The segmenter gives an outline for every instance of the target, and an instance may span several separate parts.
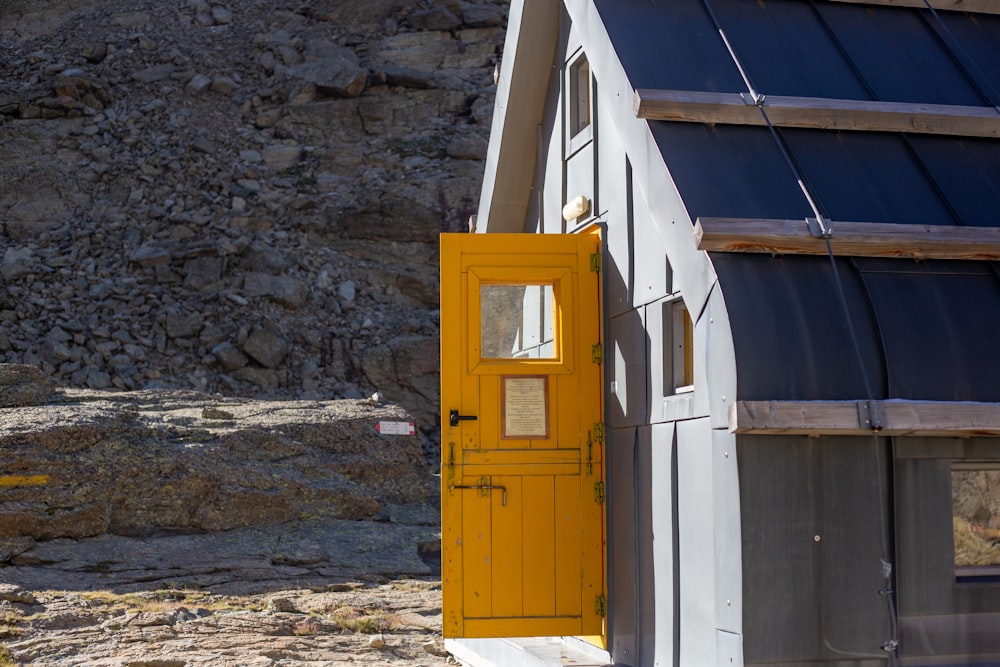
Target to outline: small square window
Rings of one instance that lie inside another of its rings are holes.
[[[955,463],[952,467],[951,476],[954,543],[954,561],[956,574],[959,578],[988,576],[992,578],[1000,576],[1000,464]]]
[[[668,396],[693,390],[694,377],[693,350],[693,324],[687,309],[681,301],[671,301],[663,304],[662,312],[663,366],[663,395]]]
[[[589,63],[585,56],[581,56],[570,65],[569,80],[569,98],[567,102],[569,109],[570,138],[572,138],[590,126],[591,120],[591,79]]]

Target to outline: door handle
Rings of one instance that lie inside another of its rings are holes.
[[[477,416],[464,415],[460,415],[458,410],[450,410],[449,417],[449,422],[450,426],[458,426],[459,421],[473,421],[478,419]]]

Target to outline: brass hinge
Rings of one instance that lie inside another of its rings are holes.
[[[590,255],[590,270],[593,272],[599,273],[601,269],[601,257],[600,253],[594,253]]]
[[[594,442],[599,444],[603,444],[605,436],[604,423],[595,423],[593,427],[594,438]]]
[[[595,614],[601,617],[606,617],[607,607],[606,598],[603,594],[595,597]]]
[[[594,498],[596,503],[603,504],[605,501],[605,482],[596,482],[594,485]]]
[[[603,345],[599,343],[592,346],[592,362],[599,364],[603,363]]]

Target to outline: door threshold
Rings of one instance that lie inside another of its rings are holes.
[[[527,638],[453,639],[445,640],[445,648],[466,667],[607,667],[612,664],[610,655],[605,651],[581,640],[571,637],[531,637]]]

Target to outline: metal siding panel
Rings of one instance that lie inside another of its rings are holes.
[[[637,440],[636,428],[611,429],[608,453],[608,498],[610,569],[610,590],[608,628],[610,645],[609,650],[615,661],[632,665],[637,649],[637,635],[636,602],[637,590],[641,585],[637,580],[636,561],[635,488],[636,484],[635,472]]]
[[[849,4],[831,3],[816,3],[817,8],[860,71],[863,78],[874,92],[876,99],[885,101],[982,106],[986,101],[975,90],[942,43],[916,10],[880,7],[861,7]]]
[[[896,504],[896,530],[897,552],[896,560],[897,590],[897,603],[901,617],[953,613],[952,590],[954,583],[954,568],[950,473],[951,464],[949,460],[897,459],[894,463]],[[923,438],[907,438],[906,441],[934,445]]]
[[[679,559],[680,603],[680,665],[701,665],[714,664],[717,621],[716,608],[716,592],[715,527],[712,432],[707,418],[677,423],[677,454]]]
[[[713,428],[728,428],[728,408],[736,400],[737,384],[737,369],[733,339],[728,310],[722,290],[717,286],[712,292],[705,310],[695,325],[695,411],[697,415],[710,414]]]
[[[647,353],[649,361],[649,396],[650,414],[647,422],[654,424],[665,421],[664,412],[664,404],[674,398],[666,386],[671,383],[665,376],[667,372],[665,364],[664,351],[664,336],[670,336],[670,321],[664,315],[665,310],[669,314],[673,299],[657,301],[645,307],[645,313],[646,336],[649,347]]]
[[[742,80],[700,0],[595,0],[595,5],[630,81],[635,88],[654,88],[730,92],[742,89]],[[665,67],[663,63],[683,63],[683,67]]]
[[[833,220],[942,225],[955,224],[956,220],[937,192],[901,135],[884,133],[828,132],[809,130],[785,129],[782,134],[797,162],[822,213]]]
[[[829,259],[821,257],[745,255],[716,253],[712,258],[720,279],[731,325],[738,378],[738,398],[742,400],[850,400],[865,397],[865,387],[849,330],[846,325]],[[837,264],[862,354],[862,365],[867,370],[875,397],[885,397],[882,354],[876,329],[862,285],[848,260],[838,259]]]
[[[881,594],[882,525],[888,525],[888,517],[878,518],[879,508],[888,508],[888,479],[879,480],[873,439],[844,437],[750,436],[739,438],[738,451],[743,506],[744,592],[745,651],[748,663],[786,661],[882,659],[881,646],[888,638],[889,617],[886,603]],[[876,446],[886,448],[884,439]]]
[[[632,190],[634,238],[634,276],[633,307],[645,304],[668,295],[671,291],[672,274],[664,246],[648,203],[642,192],[633,186]]]
[[[639,309],[611,319],[607,339],[606,364],[611,388],[609,405],[610,425],[614,428],[643,424],[647,422],[648,408],[647,392],[649,369],[646,353],[647,345],[643,309]]]
[[[674,435],[676,425],[672,423],[654,425],[650,428],[651,446],[650,457],[651,475],[651,527],[653,539],[653,560],[655,572],[653,587],[653,603],[655,607],[655,643],[654,664],[660,667],[677,666],[678,646],[678,626],[680,621],[678,611],[679,596],[677,519],[676,514],[676,451]]]
[[[889,451],[887,440],[865,437],[823,437],[816,441],[819,469],[816,490],[820,498],[818,522],[821,541],[816,545],[819,555],[819,576],[823,657],[830,659],[842,658],[846,655],[876,659],[882,655],[881,646],[890,639],[888,607],[885,598],[879,592],[884,586],[881,571],[882,557],[891,559],[891,545],[881,531],[889,531],[890,519],[884,514],[889,506]]]
[[[592,206],[594,205],[595,181],[594,156],[596,144],[592,141],[567,158],[566,165],[566,173],[565,200],[563,204],[581,195],[590,200]],[[560,209],[558,221],[561,225],[563,221]],[[568,225],[573,225],[576,221],[570,221]]]
[[[654,478],[658,484],[661,471],[654,469],[651,426],[639,427],[636,467],[637,478],[635,486],[636,490],[637,560],[636,574],[637,602],[637,653],[632,663],[637,667],[653,667],[656,650],[656,606],[655,602],[657,570],[654,548],[653,517],[653,496]]]
[[[627,206],[627,199],[631,194],[626,190],[631,181],[625,177],[628,170],[626,154],[617,131],[610,121],[612,114],[602,95],[598,94],[594,106],[594,116],[598,131],[596,136],[597,146],[597,190],[596,195],[598,208],[597,215],[607,218],[609,222],[624,224]]]
[[[634,239],[632,225],[624,216],[609,216],[604,236],[607,244],[607,260],[602,267],[602,275],[605,299],[609,316],[613,317],[624,313],[632,309],[633,271],[633,250]]]
[[[963,225],[991,227],[1000,226],[1000,218],[995,214],[1000,208],[1000,142],[985,139],[921,136],[914,135],[908,138],[915,154]]]
[[[815,656],[820,630],[818,574],[820,560],[813,538],[816,533],[817,500],[812,490],[812,472],[816,462],[815,452],[808,438],[793,436],[740,436],[737,441],[737,455],[742,502],[743,608],[744,653],[747,663],[805,660]]]
[[[635,239],[631,210],[634,205],[631,188],[632,182],[632,170],[618,139],[618,133],[609,128],[599,134],[601,160],[599,164],[599,184],[602,213],[607,223],[604,236],[607,244],[608,260],[602,268],[605,299],[610,317],[618,315],[632,308],[632,294],[634,287],[634,267],[633,258]],[[599,103],[600,113],[604,113],[603,105]]]
[[[741,635],[721,630],[717,632],[716,639],[717,667],[732,667],[735,665],[743,665],[743,639]]]
[[[712,4],[726,33],[745,69],[759,92],[767,94],[865,100],[871,98],[809,3],[798,0],[769,0],[765,3],[742,0],[713,0]]]
[[[716,606],[717,629],[737,634],[742,634],[742,568],[739,476],[737,464],[736,436],[725,430],[711,430],[712,444],[714,527],[715,548],[714,553],[717,585],[715,602]]]
[[[542,185],[543,212],[541,230],[546,233],[562,233],[564,226],[562,208],[564,204],[564,185],[563,135],[562,126],[563,104],[561,94],[557,94],[555,98],[554,115],[546,126],[544,135],[546,143],[544,150],[545,162],[545,173]],[[553,78],[558,86],[559,76],[554,75]]]
[[[747,217],[803,219],[812,214],[792,172],[788,167],[777,145],[766,128],[651,121],[649,127],[692,220],[698,217]]]
[[[871,298],[883,340],[888,368],[888,395],[893,398],[948,401],[1000,401],[1000,346],[996,345],[995,336],[985,333],[1000,331],[1000,279],[984,265],[961,262],[950,262],[864,261],[858,260],[862,278]]]

